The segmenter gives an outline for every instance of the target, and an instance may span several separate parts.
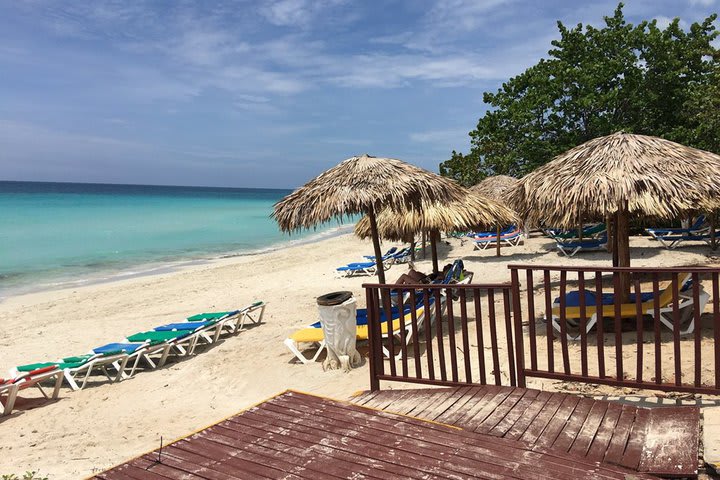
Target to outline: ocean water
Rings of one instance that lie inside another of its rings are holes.
[[[162,271],[223,256],[248,254],[281,247],[289,242],[307,241],[343,230],[337,222],[321,226],[317,231],[290,235],[281,233],[275,221],[270,218],[273,204],[292,190],[232,188],[187,187],[22,182],[0,182],[0,298],[17,293],[85,284]]]

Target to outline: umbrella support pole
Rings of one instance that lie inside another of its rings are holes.
[[[717,220],[717,210],[713,210],[710,215],[710,242],[711,250],[714,251],[717,249],[716,226]]]
[[[614,258],[617,257],[617,267],[630,267],[629,234],[629,217],[625,203],[618,211],[615,217],[615,246],[616,250],[613,254]],[[620,292],[623,303],[628,303],[630,294],[630,277],[629,273],[621,272],[620,274]]]
[[[501,229],[500,224],[497,224],[496,231],[497,238],[496,239],[496,256],[499,257],[501,256]]]
[[[371,206],[368,210],[368,216],[370,221],[371,231],[377,270],[378,279],[380,284],[384,284],[386,283],[382,259],[382,253],[380,245],[377,226],[376,215],[373,207]]]
[[[437,244],[440,235],[438,231],[431,231],[430,233],[431,251],[432,255],[433,273],[439,273],[439,269],[437,249]]]

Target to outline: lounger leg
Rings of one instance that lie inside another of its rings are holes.
[[[312,363],[316,361],[320,354],[326,347],[325,341],[319,342],[318,350],[313,357],[309,359],[299,350],[297,342],[288,337],[284,342],[286,346],[303,364],[307,364]]]
[[[157,365],[158,368],[162,368],[166,362],[168,358],[170,352],[173,346],[172,344],[167,344],[163,350],[161,357]]]
[[[19,389],[19,385],[16,384],[11,386],[7,391],[7,399],[6,399],[3,411],[3,416],[8,415],[12,412],[17,396]]]
[[[60,389],[63,381],[63,376],[62,372],[57,372],[55,376],[55,383],[52,396],[53,399],[57,399],[59,396]]]
[[[65,378],[70,385],[72,390],[80,390],[81,388],[77,383],[75,380],[73,373],[69,369],[65,369],[64,374]]]

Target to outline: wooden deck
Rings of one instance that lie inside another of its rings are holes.
[[[365,393],[351,400],[359,405],[457,426],[469,431],[520,442],[524,445],[545,448],[561,454],[568,453],[584,457],[591,461],[624,466],[633,470],[664,476],[698,476],[699,420],[699,409],[695,407],[671,407],[641,408],[630,405],[592,399],[566,394],[503,386],[474,386],[454,388],[399,390],[384,390]]]
[[[268,478],[298,479],[353,478],[545,478],[560,479],[603,478],[607,479],[654,478],[620,467],[601,464],[583,456],[552,451],[537,444],[533,447],[521,442],[358,406],[348,402],[342,402],[295,392],[286,392],[244,412],[171,444],[99,474],[96,478],[173,479],[245,479]],[[454,391],[444,403],[449,407],[459,402],[451,401],[460,392]],[[433,403],[428,396],[421,411],[430,411]],[[365,397],[368,403],[378,396],[374,394]]]

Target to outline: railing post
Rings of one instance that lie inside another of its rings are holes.
[[[380,389],[380,383],[378,378],[376,357],[375,352],[376,347],[375,343],[375,326],[378,324],[376,314],[376,304],[372,287],[366,287],[366,300],[368,319],[368,333],[369,355],[370,391],[376,391]]]
[[[515,362],[517,377],[517,381],[518,387],[525,388],[526,384],[525,376],[524,353],[524,338],[522,328],[522,320],[520,294],[520,283],[517,269],[511,269],[511,284],[512,304],[515,335]],[[528,289],[528,295],[532,295],[531,291]],[[527,289],[533,288],[529,284]],[[510,335],[512,332],[508,332]]]

